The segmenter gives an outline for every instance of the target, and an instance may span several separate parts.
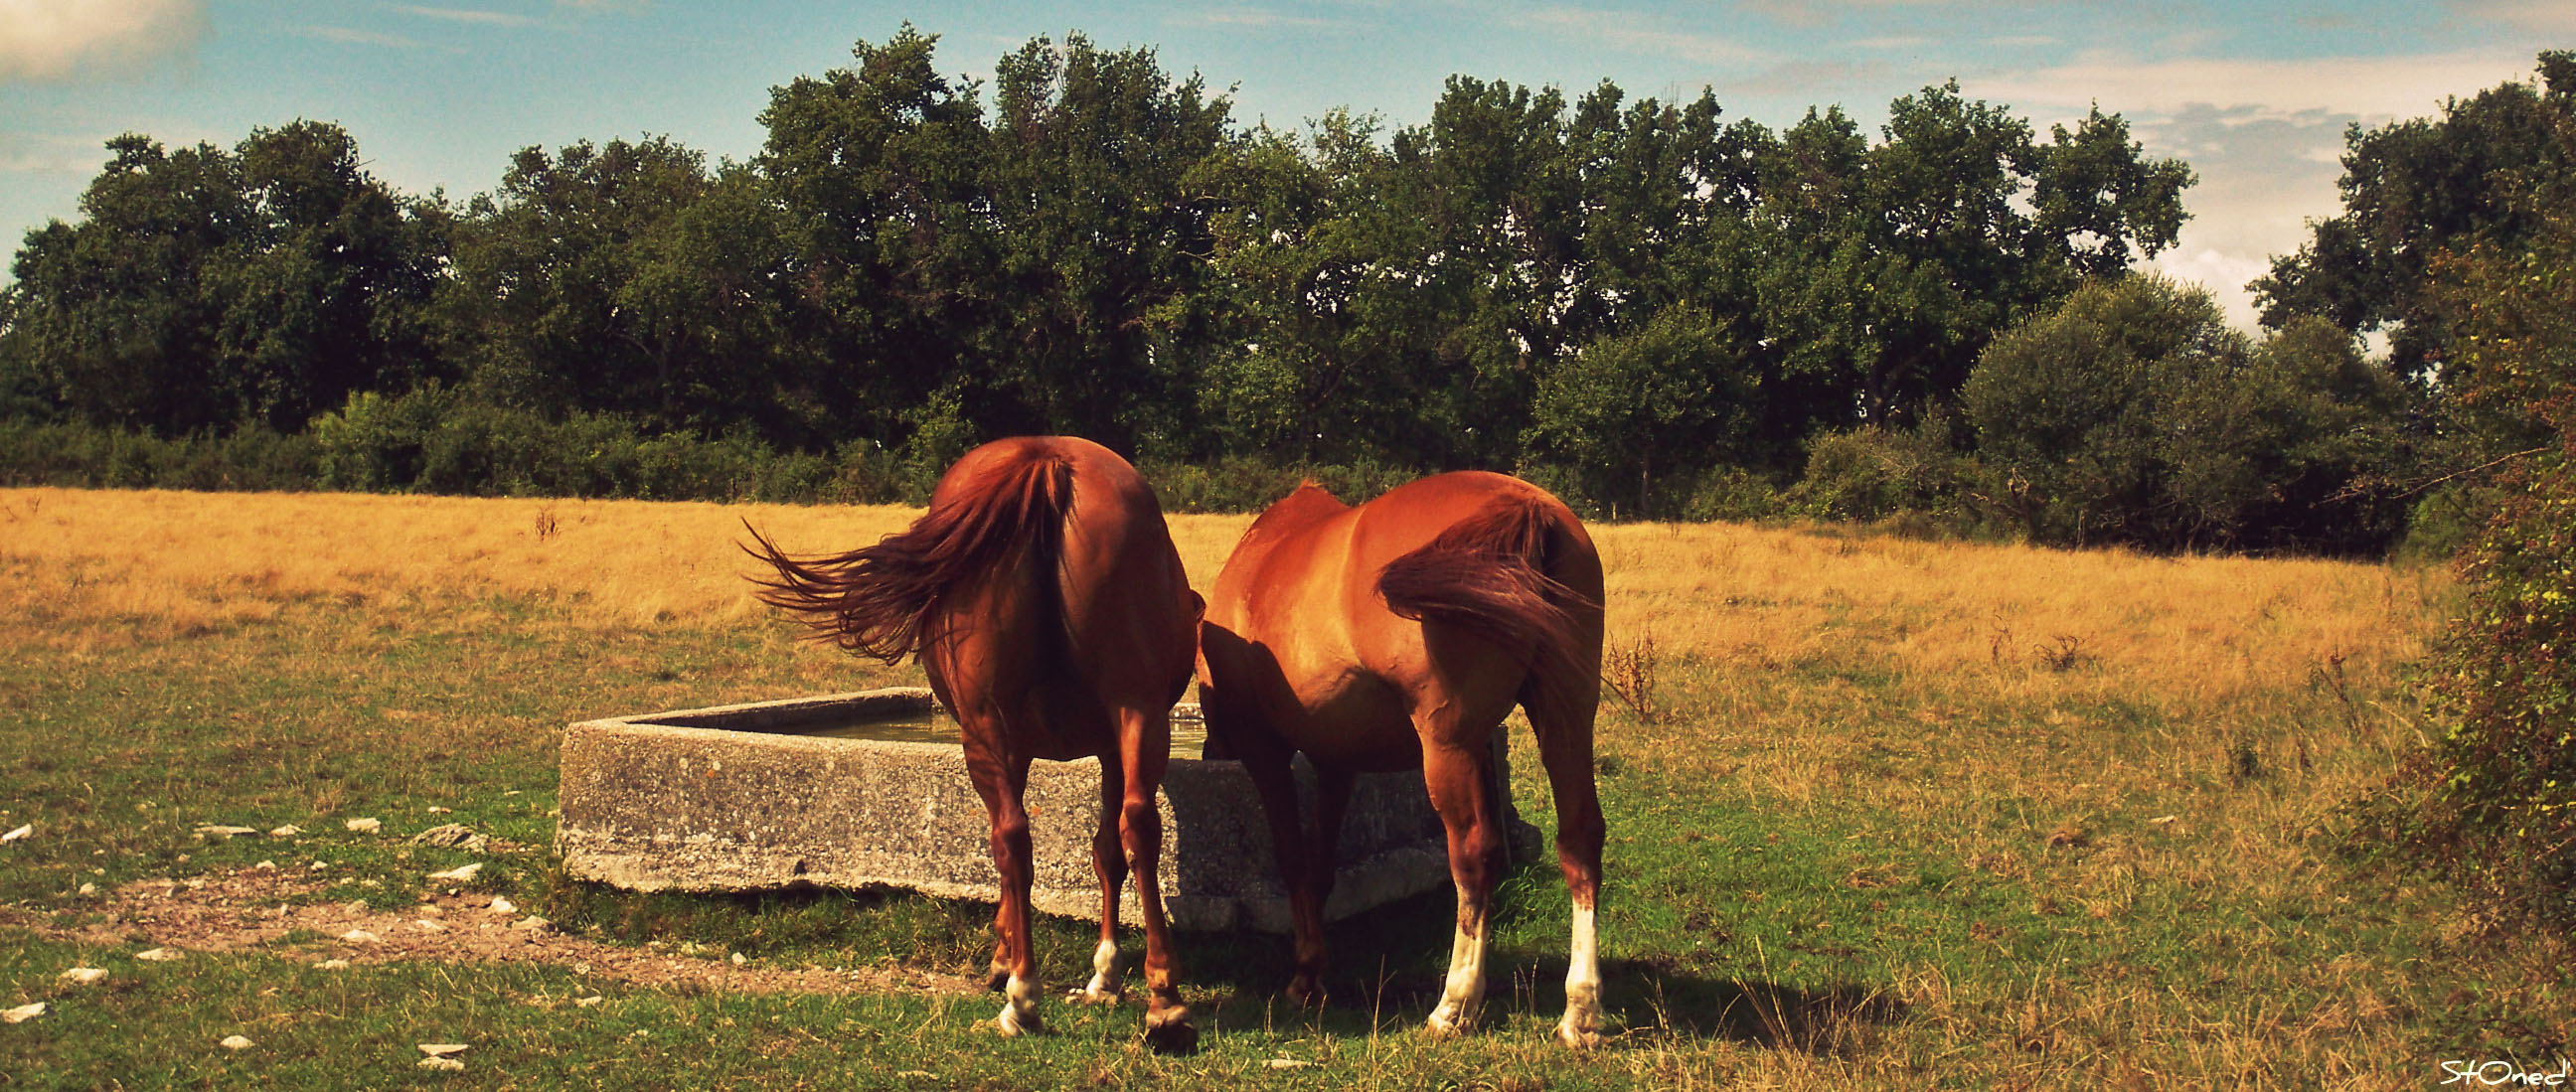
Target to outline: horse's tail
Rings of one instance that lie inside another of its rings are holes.
[[[1055,455],[1034,455],[986,467],[953,494],[940,499],[907,530],[870,546],[840,554],[799,558],[784,554],[754,528],[757,546],[744,549],[776,570],[776,580],[758,580],[762,602],[794,613],[840,647],[893,663],[920,652],[942,596],[960,583],[978,579],[1012,562],[1015,550],[1025,549],[1049,585],[1042,598],[1052,602],[1065,519],[1072,502],[1071,463]]]
[[[1448,623],[1478,632],[1525,656],[1533,668],[1557,678],[1587,678],[1597,672],[1597,638],[1588,642],[1580,614],[1600,615],[1601,603],[1550,575],[1550,567],[1571,529],[1558,526],[1572,517],[1540,496],[1502,496],[1424,545],[1389,562],[1378,579],[1378,591],[1393,613],[1415,621]]]

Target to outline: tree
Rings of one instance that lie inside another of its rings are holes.
[[[1980,360],[1961,395],[1983,464],[2010,489],[2006,499],[2034,539],[2058,543],[2125,542],[2153,547],[2297,548],[2365,552],[2384,549],[2401,524],[2387,481],[2403,399],[2394,379],[2362,358],[2350,337],[2324,323],[2300,324],[2255,346],[2227,326],[2207,293],[2148,276],[2087,284],[2058,307],[1999,336]]]
[[[896,445],[911,432],[903,408],[939,403],[967,414],[1004,431],[1035,431],[1038,426],[998,392],[985,329],[1010,317],[996,308],[992,281],[998,253],[985,186],[991,148],[975,83],[952,83],[933,68],[936,38],[907,26],[883,45],[861,41],[852,48],[856,64],[774,88],[760,119],[769,136],[754,163],[793,236],[794,333],[816,359],[815,400],[844,437]]]
[[[1697,464],[1726,451],[1745,417],[1747,398],[1738,385],[1737,352],[1721,329],[1685,307],[1671,307],[1634,333],[1599,339],[1558,364],[1540,383],[1527,441],[1536,452],[1569,460],[1598,499],[1634,496],[1637,514],[1653,510],[1655,474]]]
[[[454,275],[441,306],[452,350],[467,363],[469,389],[480,399],[558,417],[571,412],[615,412],[659,430],[757,429],[775,442],[814,442],[823,414],[799,395],[802,378],[787,298],[792,246],[755,174],[734,167],[710,176],[701,154],[658,136],[638,142],[575,143],[552,155],[535,146],[519,151],[497,191],[470,204],[456,234]]]
[[[994,241],[993,318],[984,331],[996,382],[1048,430],[1085,435],[1126,453],[1188,427],[1174,416],[1193,380],[1179,366],[1173,343],[1190,335],[1174,326],[1190,313],[1184,303],[1202,283],[1214,209],[1198,173],[1227,139],[1229,105],[1222,96],[1210,97],[1196,74],[1177,80],[1164,72],[1151,49],[1101,50],[1076,33],[1059,46],[1045,38],[1034,39],[996,65],[995,108],[983,181]]]
[[[336,125],[302,121],[255,131],[230,151],[206,143],[173,152],[144,136],[129,134],[108,142],[112,158],[82,196],[80,223],[53,222],[30,233],[12,265],[17,279],[9,337],[48,400],[93,423],[168,433],[256,426],[291,432],[356,389],[417,381],[427,375],[424,313],[444,246],[445,214],[435,203],[408,202],[363,172],[354,142]]]
[[[2512,81],[2444,105],[2438,118],[2415,118],[2372,129],[2348,127],[2341,189],[2344,213],[2313,224],[2311,238],[2294,254],[2275,259],[2270,274],[2253,282],[2265,326],[2279,328],[2301,315],[2320,316],[2348,332],[2386,331],[2392,370],[2425,389],[2437,388],[2459,351],[2447,328],[2448,319],[2431,295],[2431,266],[2441,254],[2485,244],[2516,250],[2527,244],[2548,212],[2576,195],[2576,147],[2567,124],[2576,114],[2576,52],[2550,51],[2539,54],[2540,86]]]
[[[1762,304],[1763,338],[1779,347],[1783,394],[1795,397],[1782,422],[1799,432],[1854,419],[1885,425],[1925,402],[1953,397],[1994,334],[2072,290],[2081,276],[2120,276],[2134,255],[2149,258],[2174,242],[2183,216],[2179,195],[2193,177],[2179,160],[2147,160],[2120,117],[2095,111],[2073,132],[2056,126],[2047,145],[1998,105],[1962,100],[1954,80],[1894,101],[1881,143],[1867,147],[1850,120],[1836,111],[1811,115],[1768,150],[1763,185]],[[2034,208],[2026,214],[2017,200],[2027,191]]]

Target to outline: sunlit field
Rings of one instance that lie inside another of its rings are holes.
[[[0,1029],[0,1087],[345,1086],[429,1082],[408,1045],[472,1034],[474,1087],[1858,1087],[2433,1087],[2443,1059],[2516,1058],[2538,1069],[2568,1037],[2555,942],[2514,937],[2351,848],[2351,811],[2429,731],[2407,678],[2453,594],[2443,569],[1918,542],[1838,527],[1596,526],[1608,570],[1611,633],[1597,763],[1611,830],[1603,937],[1613,1041],[1583,1060],[1553,1047],[1567,908],[1552,865],[1523,866],[1504,884],[1497,985],[1478,1035],[1444,1042],[1417,1033],[1446,955],[1446,897],[1412,901],[1338,926],[1334,1008],[1305,1014],[1285,1003],[1286,946],[1275,938],[1183,935],[1185,984],[1208,1039],[1197,1057],[1155,1058],[1135,1043],[1139,1011],[1049,1006],[1050,1034],[1009,1042],[975,1030],[993,1006],[977,995],[888,985],[759,994],[623,980],[577,965],[373,962],[321,973],[335,939],[305,934],[163,964],[134,959],[161,942],[113,901],[127,883],[274,868],[321,878],[278,899],[408,905],[428,868],[489,859],[477,889],[534,907],[567,933],[614,945],[785,968],[881,968],[942,978],[981,966],[990,907],[874,891],[647,898],[573,884],[549,865],[555,732],[573,719],[917,681],[917,667],[879,667],[807,641],[748,596],[745,522],[795,553],[847,549],[905,525],[913,510],[410,497],[0,490],[0,828],[34,828],[0,850],[0,1004],[47,1003],[48,1015]],[[1208,585],[1248,518],[1172,519],[1193,583]],[[392,838],[454,820],[506,842],[480,859]],[[1049,922],[1040,954],[1059,983],[1087,964],[1087,926]],[[1514,790],[1525,818],[1550,823],[1543,779],[1517,760]],[[207,823],[303,827],[301,836],[201,840]],[[76,987],[56,977],[75,964],[109,968],[111,987]],[[241,1027],[267,1047],[227,1052],[213,1043]],[[344,831],[354,817],[380,817],[388,837]]]

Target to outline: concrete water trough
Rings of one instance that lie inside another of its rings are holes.
[[[641,891],[748,891],[807,885],[846,887],[889,885],[947,897],[996,899],[985,809],[967,779],[954,722],[939,716],[927,689],[890,689],[586,721],[569,726],[561,747],[559,854],[575,877]],[[1165,834],[1160,871],[1167,915],[1180,928],[1289,930],[1269,834],[1250,781],[1237,762],[1202,759],[1194,705],[1176,708],[1173,758],[1157,801]],[[1340,844],[1340,871],[1326,915],[1334,919],[1448,885],[1445,837],[1417,772],[1365,775],[1358,781]],[[1100,807],[1097,759],[1034,763],[1026,796],[1035,858],[1033,904],[1040,911],[1097,920],[1100,894],[1090,855]],[[1138,921],[1132,881],[1123,896],[1122,921]],[[1299,760],[1300,784],[1311,802],[1312,777]]]

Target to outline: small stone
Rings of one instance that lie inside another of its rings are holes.
[[[453,809],[443,806],[431,805],[426,810],[428,814],[444,814],[451,813]]]
[[[470,851],[482,851],[488,844],[488,838],[461,824],[450,823],[421,832],[410,840],[416,844],[466,849]]]
[[[2151,818],[2147,821],[2152,825],[2164,825],[2176,822],[2178,819],[2178,815],[2165,815]]]
[[[297,836],[303,833],[303,829],[293,824],[286,824],[273,829],[268,832],[270,836],[283,838]]]
[[[219,1041],[219,1045],[229,1050],[237,1051],[249,1048],[255,1045],[253,1041],[238,1034],[233,1034]]]
[[[482,862],[474,862],[451,869],[429,874],[427,878],[434,880],[461,882],[472,882],[477,876],[484,866]]]
[[[85,967],[74,967],[58,974],[58,979],[82,986],[94,985],[109,977],[110,972],[103,968]]]
[[[742,966],[748,964],[748,958],[738,951],[730,954],[730,962],[736,966]]]
[[[490,904],[489,908],[492,913],[504,915],[515,914],[517,907],[506,897],[495,896]]]
[[[375,933],[362,929],[353,929],[341,935],[339,939],[350,943],[367,944],[377,943],[380,939]]]
[[[1286,1058],[1273,1058],[1264,1062],[1267,1068],[1278,1070],[1300,1069],[1315,1066],[1315,1062]]]
[[[576,998],[574,1002],[577,1007],[587,1008],[596,1006],[604,1002],[604,995],[593,995],[592,996]]]
[[[536,932],[544,932],[551,929],[551,923],[543,917],[532,915],[512,922],[509,926],[510,930]]]
[[[253,867],[257,870],[268,871],[277,871],[278,865],[272,860],[263,860]]]
[[[237,836],[256,835],[261,833],[255,828],[245,826],[208,824],[196,827],[195,832],[208,841],[225,841]]]
[[[379,819],[369,817],[344,820],[344,828],[349,831],[360,833],[374,833],[380,831],[382,823]]]
[[[461,1060],[449,1057],[425,1057],[417,1063],[419,1068],[437,1071],[462,1071],[467,1067]]]
[[[0,835],[0,843],[20,841],[31,837],[33,829],[32,824],[26,824]]]
[[[44,1015],[47,1010],[47,1004],[38,1002],[0,1011],[0,1022],[15,1024]]]
[[[340,970],[348,968],[351,964],[346,959],[334,958],[315,963],[316,969],[331,970]]]
[[[447,931],[447,927],[441,923],[426,919],[419,919],[414,923],[424,932],[438,933]]]
[[[85,897],[96,897],[98,890],[94,883],[85,882],[76,890],[79,895]]]
[[[135,958],[139,960],[151,962],[165,962],[176,961],[184,957],[182,952],[165,947],[158,947],[136,953]]]
[[[445,1057],[466,1052],[469,1048],[469,1044],[416,1044],[417,1048],[426,1055],[433,1057]]]

